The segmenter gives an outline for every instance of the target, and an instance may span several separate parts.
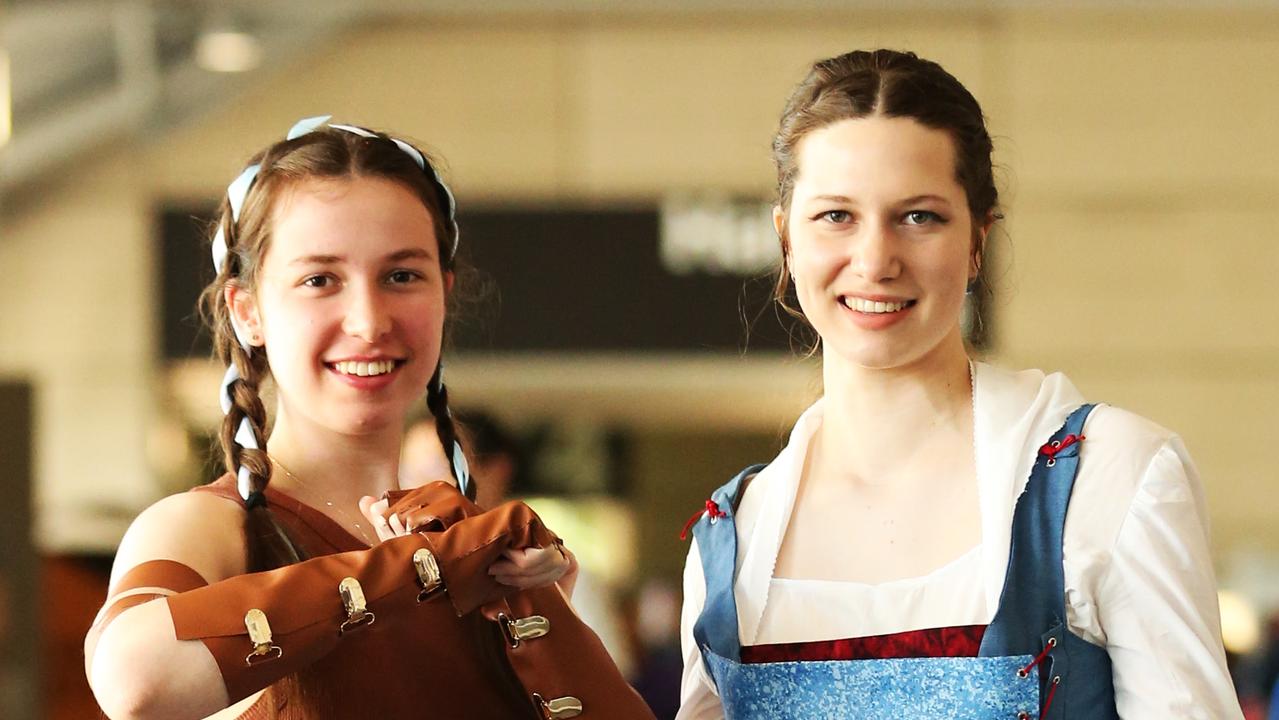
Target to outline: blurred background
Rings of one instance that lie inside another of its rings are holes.
[[[1279,233],[1273,220],[1279,196],[1279,6],[1266,0],[1149,2],[994,1],[685,2],[194,0],[10,0],[0,7],[0,485],[0,718],[96,718],[83,675],[81,639],[104,595],[112,554],[128,522],[147,504],[217,475],[210,449],[219,374],[193,316],[196,295],[211,273],[203,224],[249,155],[306,115],[327,114],[415,139],[442,159],[459,201],[463,247],[488,293],[460,310],[447,356],[451,394],[472,439],[473,460],[538,509],[580,555],[585,579],[578,599],[622,666],[665,718],[678,682],[677,621],[684,521],[739,467],[773,457],[800,411],[820,393],[818,363],[792,351],[791,331],[767,303],[777,248],[767,218],[774,185],[768,146],[785,97],[813,60],[859,47],[908,48],[943,64],[975,93],[991,119],[1007,221],[992,245],[993,300],[972,309],[974,346],[995,363],[1065,370],[1090,397],[1127,407],[1180,432],[1200,466],[1210,506],[1227,644],[1250,717],[1261,717],[1279,668],[1279,499],[1273,435],[1279,428]]]

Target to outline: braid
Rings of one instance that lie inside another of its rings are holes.
[[[428,385],[426,400],[428,409],[432,414],[437,435],[444,451],[450,461],[449,465],[452,475],[469,500],[474,500],[476,496],[476,482],[469,472],[449,406],[448,391],[442,379],[443,363],[440,361]]]
[[[265,450],[265,440],[266,411],[260,396],[260,382],[265,373],[265,356],[262,352],[254,355],[245,351],[237,344],[231,343],[231,357],[237,368],[240,377],[228,388],[231,399],[231,407],[224,417],[220,433],[227,470],[234,473],[241,467],[247,468],[254,479],[254,492],[260,494],[271,477],[272,467]],[[242,422],[247,419],[258,448],[243,447],[234,440]]]
[[[229,474],[248,479],[245,524],[247,564],[250,571],[266,570],[300,561],[307,557],[278,522],[266,503],[265,490],[272,476],[273,466],[266,449],[267,412],[260,395],[260,384],[269,371],[266,355],[240,340],[223,292],[226,286],[237,281],[241,273],[241,263],[237,248],[236,224],[228,204],[224,201],[219,231],[228,248],[227,261],[219,270],[218,276],[202,296],[202,310],[214,333],[214,344],[218,357],[229,366],[222,399],[224,416],[219,433],[224,465]]]

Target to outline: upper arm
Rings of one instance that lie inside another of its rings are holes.
[[[1216,720],[1242,717],[1226,662],[1222,644],[1216,585],[1209,546],[1207,519],[1198,473],[1178,438],[1170,436],[1149,456],[1117,531],[1104,574],[1098,582],[1097,613],[1113,668],[1117,707],[1121,717],[1209,718]]]
[[[210,583],[245,572],[245,541],[243,531],[244,511],[235,503],[209,493],[188,492],[166,497],[145,510],[130,526],[117,550],[111,576],[112,592],[120,579],[131,569],[144,562],[164,559],[179,562],[193,569]]]
[[[95,622],[85,640],[86,672],[99,703],[111,717],[146,717],[149,710],[174,706],[205,714],[226,705],[226,694],[215,662],[201,641],[177,641],[167,603],[158,598],[126,609],[108,623]],[[123,577],[134,567],[153,560],[169,560],[188,566],[209,583],[246,571],[242,511],[236,504],[205,493],[185,493],[164,499],[144,511],[129,528],[117,552],[106,604],[114,604]],[[159,587],[156,595],[172,594]]]
[[[684,665],[681,686],[681,706],[676,718],[680,720],[709,720],[723,717],[723,709],[712,683],[705,670],[700,651],[693,636],[693,627],[701,613],[705,600],[705,582],[697,544],[694,538],[686,560],[683,583],[684,595],[681,613],[681,646]]]

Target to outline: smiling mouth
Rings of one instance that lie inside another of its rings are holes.
[[[404,362],[400,360],[380,360],[378,361],[341,361],[333,363],[327,363],[328,367],[339,374],[351,376],[364,377],[383,375],[392,372]]]
[[[870,314],[877,314],[894,313],[910,307],[916,304],[916,300],[910,300],[899,302],[884,302],[867,300],[850,296],[841,296],[840,301],[846,308],[858,312]]]

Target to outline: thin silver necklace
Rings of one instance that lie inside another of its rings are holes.
[[[368,534],[364,523],[356,520],[340,506],[326,499],[319,499],[309,486],[277,459],[268,453],[268,457],[274,465],[284,472],[286,476],[294,482],[296,486],[304,490],[312,501],[321,502],[325,508],[329,508],[336,512],[348,527],[352,527],[358,532],[360,537],[366,544],[371,546],[375,544]],[[328,516],[328,511],[320,510]]]

